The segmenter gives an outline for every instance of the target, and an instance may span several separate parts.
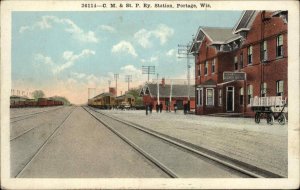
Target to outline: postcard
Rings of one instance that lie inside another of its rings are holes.
[[[263,189],[297,189],[299,185],[299,2],[294,1],[91,1],[13,1],[2,1],[1,6],[1,188],[6,189]]]

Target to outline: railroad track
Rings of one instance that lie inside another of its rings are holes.
[[[84,109],[100,122],[117,135],[127,143],[134,148],[139,152],[146,158],[156,165],[171,177],[175,178],[178,177],[186,177],[187,174],[182,173],[182,171],[178,170],[172,166],[170,167],[162,162],[156,156],[152,156],[153,152],[152,153],[135,142],[134,138],[131,138],[125,135],[124,128],[131,129],[130,133],[136,133],[132,130],[140,131],[138,132],[141,133],[146,134],[157,140],[165,143],[172,147],[182,151],[187,155],[191,155],[195,156],[199,159],[205,160],[211,163],[215,167],[220,167],[226,170],[230,170],[230,171],[243,177],[254,178],[264,178],[269,177],[278,178],[282,177],[267,171],[254,167],[250,167],[246,164],[225,159],[219,157],[200,150],[196,147],[191,146],[179,140],[172,138],[166,136],[127,121],[122,120],[103,113],[94,109],[84,107]],[[120,124],[123,126],[121,127],[114,127]]]
[[[60,106],[54,109],[46,110],[32,113],[28,114],[26,114],[15,116],[10,118],[10,123],[12,123],[24,120],[35,116],[36,115],[43,113],[45,113],[57,110],[63,108],[63,106]]]
[[[41,151],[54,136],[57,133],[59,128],[61,128],[61,127],[70,116],[76,108],[75,106],[67,115],[62,121],[50,134],[44,142],[43,142],[29,159],[25,164],[24,162],[24,167],[19,171],[17,173],[14,177],[19,177],[23,172],[37,156]],[[11,139],[9,140],[11,141],[15,140],[32,130],[37,127],[34,127],[30,129],[19,135],[18,136]]]

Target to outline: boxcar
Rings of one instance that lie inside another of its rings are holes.
[[[38,103],[36,104],[40,107],[43,107],[47,106],[47,98],[38,98]]]

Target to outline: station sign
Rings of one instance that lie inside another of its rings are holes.
[[[224,82],[228,81],[241,80],[246,80],[246,73],[242,72],[223,72],[223,80]]]

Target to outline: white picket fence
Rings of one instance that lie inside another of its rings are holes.
[[[250,106],[253,107],[271,107],[272,111],[275,112],[280,112],[285,104],[286,104],[287,100],[281,96],[277,96],[263,97],[257,97],[257,96],[255,97],[250,99]],[[284,108],[283,112],[287,112],[287,107]]]

